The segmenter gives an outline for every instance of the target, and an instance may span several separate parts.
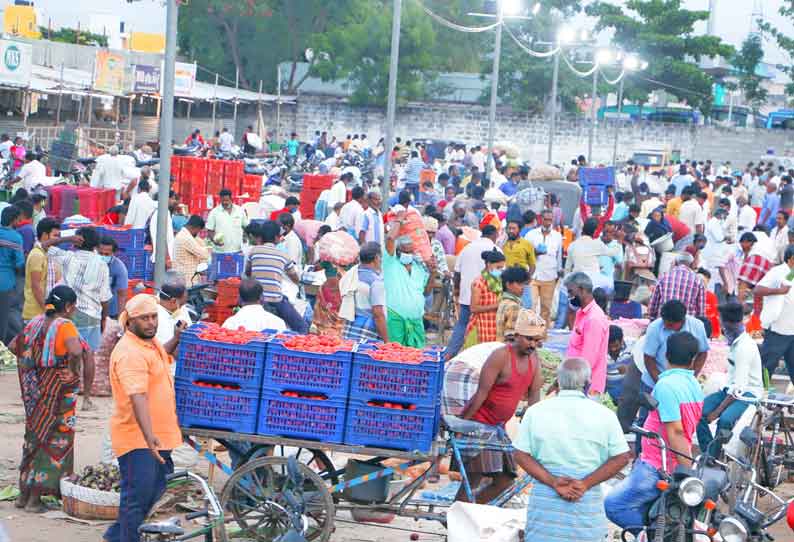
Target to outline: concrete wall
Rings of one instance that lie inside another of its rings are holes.
[[[736,129],[656,123],[621,123],[610,120],[596,123],[593,158],[598,161],[611,162],[616,129],[620,124],[618,157],[630,157],[635,150],[660,146],[681,150],[683,157],[721,161],[729,160],[734,164],[757,160],[771,148],[778,154],[794,154],[794,132],[747,129]],[[297,105],[283,105],[281,109],[281,137],[294,130],[302,140],[312,139],[315,130],[326,131],[341,139],[349,133],[366,133],[371,141],[376,142],[384,133],[385,110],[380,108],[351,106],[342,100],[304,95],[299,97]],[[484,106],[452,104],[410,104],[398,108],[396,119],[396,135],[406,139],[428,138],[460,141],[470,145],[486,143],[488,131],[488,109]],[[548,139],[548,119],[500,108],[497,114],[496,141],[512,142],[520,148],[522,156],[534,162],[546,162]],[[563,163],[587,151],[590,121],[582,118],[567,118],[558,120],[552,162]],[[275,108],[266,108],[265,121],[270,131],[275,127]]]

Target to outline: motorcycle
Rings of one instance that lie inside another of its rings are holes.
[[[647,540],[658,542],[676,541],[689,542],[709,542],[717,530],[713,524],[717,503],[730,484],[726,466],[718,461],[710,452],[713,446],[721,446],[730,441],[732,435],[731,431],[720,431],[707,451],[696,458],[692,458],[683,453],[670,449],[660,434],[633,425],[631,431],[641,437],[655,442],[646,444],[660,447],[662,465],[658,472],[660,478],[656,486],[660,491],[659,496],[649,509],[644,526],[630,526],[622,531],[622,540],[626,542],[630,530],[635,531],[641,527]],[[667,451],[692,461],[692,468],[679,464],[672,473],[668,472]],[[641,403],[650,411],[658,408],[658,402],[648,393],[642,395]]]
[[[198,322],[207,319],[206,309],[215,303],[207,297],[208,290],[213,286],[211,283],[200,283],[188,288],[187,293],[188,299],[186,305],[186,309],[190,315],[191,321]],[[197,278],[201,278],[208,270],[208,266],[205,262],[197,266],[197,270],[193,278],[194,283]]]

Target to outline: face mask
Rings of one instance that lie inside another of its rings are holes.
[[[414,256],[413,254],[401,253],[399,257],[400,263],[404,264],[402,265],[407,265],[411,264],[414,260]]]
[[[575,308],[578,308],[582,306],[581,300],[579,296],[575,296],[569,300],[570,305]]]
[[[112,259],[112,256],[100,255],[101,260],[107,264],[111,263]]]
[[[490,271],[490,274],[495,278],[499,279],[501,276],[503,272],[503,269],[494,269]]]
[[[744,331],[744,324],[741,322],[723,322],[723,332],[728,342],[728,344],[732,344],[734,340],[740,336]]]

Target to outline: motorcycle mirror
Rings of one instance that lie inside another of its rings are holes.
[[[658,401],[650,394],[652,393],[644,392],[640,394],[640,405],[650,411],[655,411],[658,407]]]
[[[206,272],[209,268],[209,265],[206,263],[201,263],[197,265],[196,272],[198,273],[202,273]]]

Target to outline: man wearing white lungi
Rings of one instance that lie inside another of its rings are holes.
[[[559,365],[557,377],[560,391],[557,396],[540,402],[530,407],[525,414],[514,444],[516,462],[535,480],[528,504],[525,542],[601,542],[607,534],[608,530],[600,484],[616,475],[629,462],[631,455],[618,420],[614,413],[587,396],[591,375],[589,363],[581,358],[569,358]]]

